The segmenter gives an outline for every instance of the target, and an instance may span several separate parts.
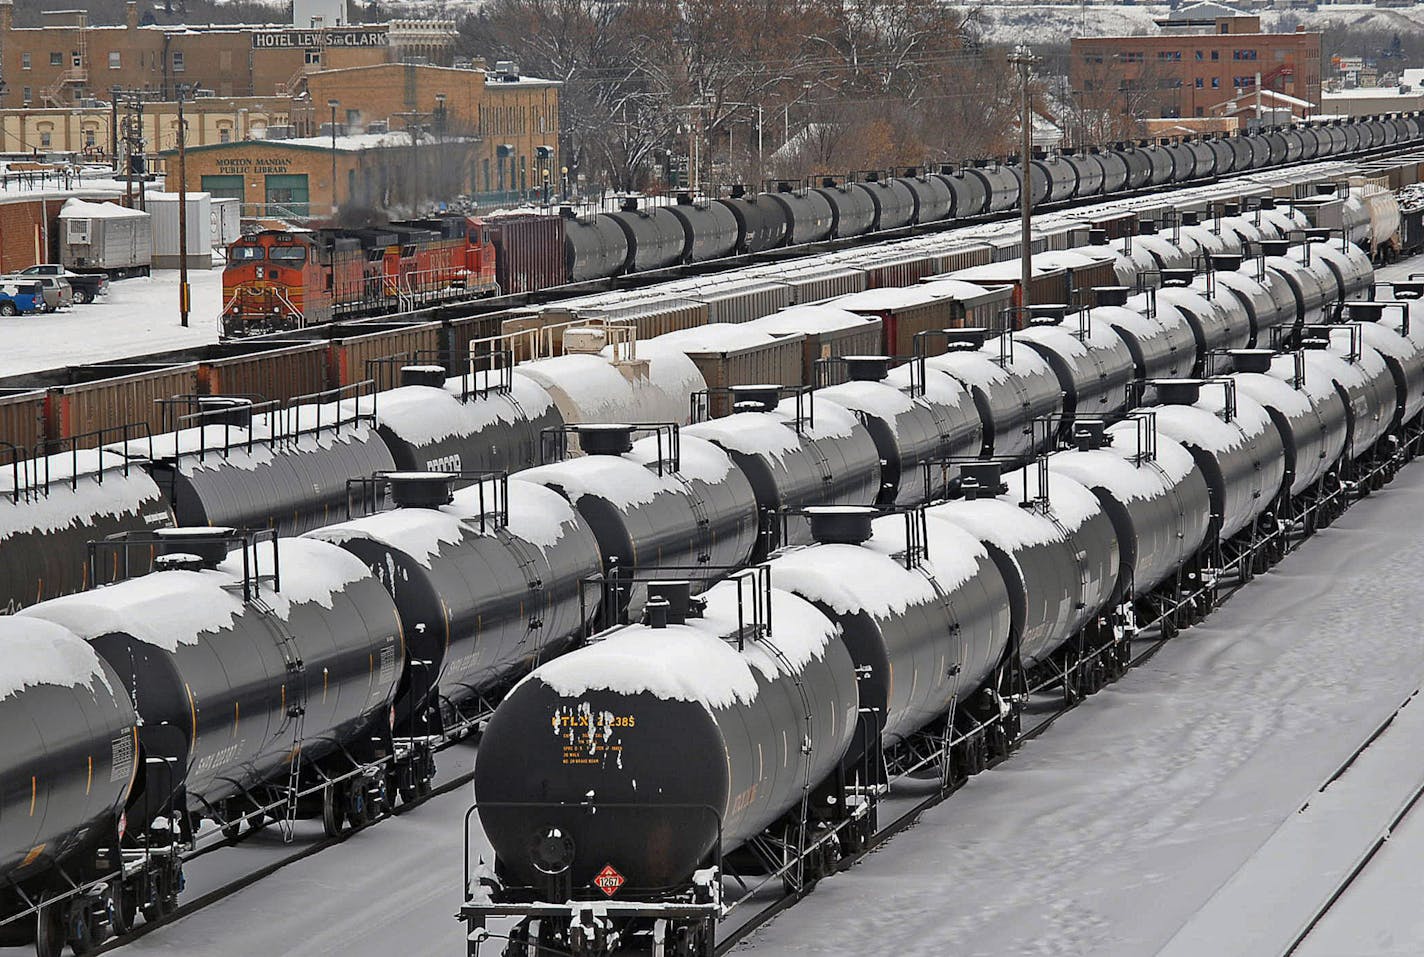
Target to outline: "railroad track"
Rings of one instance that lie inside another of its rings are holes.
[[[1408,819],[1424,798],[1424,780],[1420,781],[1351,869],[1337,883],[1328,897],[1313,913],[1305,925],[1281,952],[1282,957],[1293,957],[1323,920],[1369,867],[1397,829]],[[1318,790],[1320,794],[1347,774],[1356,761],[1370,749],[1393,724],[1403,710],[1413,702],[1424,689],[1422,685],[1406,697],[1343,762]],[[1309,806],[1308,802],[1299,810],[1303,811]]]
[[[1215,580],[1180,598],[1174,607],[1148,622],[1132,638],[1132,653],[1124,674],[1154,658],[1180,630],[1163,628],[1167,616],[1211,593],[1215,596],[1212,611],[1246,586],[1256,575],[1243,573],[1259,552],[1275,544],[1284,558],[1314,536],[1289,528],[1282,528],[1257,543],[1256,549],[1239,555],[1216,572]],[[1424,798],[1423,781],[1362,858],[1281,956],[1291,957],[1389,839],[1390,835]],[[918,821],[925,812],[949,799],[965,783],[964,779],[919,800],[876,831],[863,849],[840,860],[835,872],[844,871]],[[736,924],[715,946],[718,957],[727,954],[755,931],[808,895],[815,887],[814,883],[799,892],[785,895],[760,907],[751,917]],[[990,770],[1007,761],[1020,746],[1045,734],[1059,720],[1091,697],[1058,695],[1061,703],[1018,734],[1012,751],[990,761],[985,770]],[[1404,700],[1338,768],[1319,789],[1321,793],[1348,771],[1357,759],[1382,736],[1403,709],[1419,694],[1423,686]],[[1301,514],[1302,527],[1310,527],[1311,514],[1343,502],[1346,509],[1354,502],[1348,489],[1337,489]],[[1389,463],[1381,463],[1362,482],[1390,467]],[[1039,704],[1049,696],[1040,694]]]

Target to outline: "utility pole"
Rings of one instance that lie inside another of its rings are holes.
[[[179,84],[177,89],[179,206],[178,213],[180,287],[179,292],[180,324],[186,328],[189,324],[190,300],[190,291],[187,266],[188,252],[186,174],[186,126],[183,109],[183,85]]]
[[[1030,82],[1032,68],[1039,62],[1026,45],[1020,44],[1009,58],[1009,62],[1016,67],[1019,73],[1022,99],[1021,106],[1021,155],[1020,159],[1021,179],[1020,201],[1021,221],[1021,278],[1020,315],[1025,317],[1031,304],[1030,289],[1032,274],[1032,243],[1031,220],[1032,196],[1031,157],[1032,147],[1032,108]]]
[[[337,211],[337,138],[336,111],[339,105],[339,100],[333,98],[328,100],[331,117],[330,123],[331,145],[331,213],[333,224],[335,223]]]

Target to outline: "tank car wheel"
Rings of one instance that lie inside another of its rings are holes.
[[[330,784],[322,790],[322,822],[325,835],[330,838],[339,836],[342,832],[345,816],[343,796],[338,793],[340,786],[336,784]]]
[[[74,906],[70,922],[68,940],[70,947],[76,957],[83,957],[93,951],[103,939],[97,934],[92,910],[86,906]]]
[[[61,904],[48,903],[43,905],[38,918],[35,945],[37,957],[60,957],[66,942],[65,906]]]
[[[113,883],[111,893],[113,906],[111,924],[113,932],[116,936],[122,936],[133,930],[138,912],[138,890],[130,881],[118,880]]]

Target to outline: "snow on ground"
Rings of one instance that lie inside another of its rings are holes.
[[[190,325],[185,329],[180,325],[177,270],[156,270],[151,277],[138,277],[111,282],[109,294],[91,304],[77,305],[61,312],[0,319],[0,377],[43,370],[62,365],[103,361],[217,342],[220,329],[218,319],[222,306],[222,268],[190,271],[191,304]]]
[[[1424,468],[1415,465],[1381,495],[1368,500],[1235,597],[1202,625],[1183,633],[1151,661],[1067,716],[998,769],[985,774],[853,869],[824,882],[812,895],[765,928],[743,952],[765,954],[1143,955],[1157,953],[1317,791],[1342,761],[1424,678],[1424,646],[1416,627],[1424,612],[1415,569],[1424,558]],[[1424,952],[1424,935],[1413,913],[1397,917],[1396,953]],[[1285,943],[1296,929],[1288,912],[1277,925],[1252,931]],[[1233,890],[1267,907],[1272,889],[1256,880]],[[1374,953],[1356,938],[1342,952]],[[1235,927],[1221,925],[1217,939],[1231,939]]]

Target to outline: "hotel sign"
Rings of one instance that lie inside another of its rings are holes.
[[[384,29],[346,29],[259,31],[253,33],[253,46],[257,49],[276,49],[384,47],[389,45],[388,34]]]

